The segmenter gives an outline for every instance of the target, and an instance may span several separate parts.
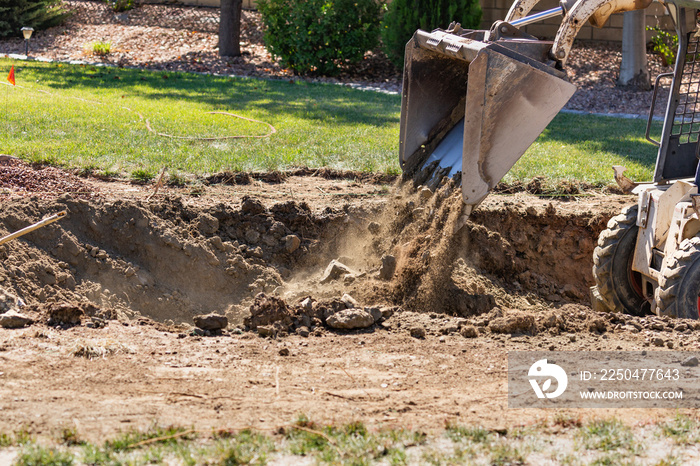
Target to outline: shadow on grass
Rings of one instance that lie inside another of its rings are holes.
[[[233,78],[177,72],[160,72],[92,66],[71,66],[31,62],[17,64],[17,82],[21,83],[24,72],[40,75],[40,84],[57,89],[76,89],[89,91],[99,95],[100,91],[121,92],[127,97],[131,94],[138,93],[140,97],[155,100],[167,99],[191,101],[210,105],[216,109],[232,111],[247,109],[263,114],[288,115],[300,118],[343,124],[365,124],[380,127],[399,124],[400,96],[360,91],[335,85],[249,78]]]
[[[540,141],[545,142],[556,141],[564,144],[581,146],[589,151],[610,153],[640,164],[651,169],[655,166],[658,148],[644,139],[646,120],[621,119],[621,118],[561,113],[555,117],[540,137]],[[652,126],[652,136],[661,132],[661,124],[655,122]]]

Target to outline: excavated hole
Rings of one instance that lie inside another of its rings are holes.
[[[191,323],[193,316],[210,312],[225,313],[235,322],[241,322],[257,294],[278,295],[293,306],[308,295],[318,299],[337,299],[347,292],[363,305],[401,306],[407,310],[468,317],[489,312],[495,307],[525,309],[542,304],[588,303],[588,287],[592,285],[591,258],[597,236],[607,222],[607,215],[589,212],[558,214],[554,208],[526,208],[500,201],[480,207],[459,233],[451,234],[461,211],[461,202],[453,190],[447,187],[430,196],[400,188],[380,210],[360,207],[314,212],[304,203],[282,202],[267,208],[255,198],[244,198],[242,205],[189,206],[178,197],[151,202],[118,201],[110,203],[80,200],[65,196],[55,201],[32,199],[7,201],[0,224],[3,233],[15,231],[49,214],[67,208],[69,217],[0,247],[0,287],[18,295],[28,304],[89,301],[123,320],[143,316],[162,322]],[[324,283],[319,283],[325,268],[335,258],[354,270],[352,275]],[[398,265],[391,281],[378,278],[383,256],[394,256]]]

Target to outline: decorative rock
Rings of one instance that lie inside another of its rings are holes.
[[[344,303],[346,308],[348,309],[359,308],[359,304],[353,297],[346,293],[341,297],[341,301]]]
[[[699,366],[700,362],[696,356],[692,356],[683,360],[680,364],[685,367],[694,367]]]
[[[213,331],[225,329],[228,325],[228,320],[226,316],[211,313],[207,315],[198,315],[193,318],[195,326],[201,329]]]
[[[24,327],[33,323],[32,319],[13,310],[0,314],[0,327],[8,329],[13,329],[20,328]]]
[[[326,322],[330,327],[338,329],[349,329],[366,328],[374,324],[374,319],[371,314],[361,309],[347,309],[338,312],[328,317]]]
[[[288,235],[281,239],[284,243],[284,248],[287,253],[292,253],[300,247],[301,241],[299,237],[295,235]]]
[[[410,335],[415,338],[423,339],[426,335],[426,330],[422,327],[413,327],[408,331],[410,331]]]
[[[336,260],[332,260],[325,270],[323,275],[320,281],[321,284],[325,284],[338,279],[342,277],[353,273],[351,269],[342,263]]]
[[[393,276],[395,272],[396,268],[397,262],[395,257],[391,255],[386,255],[382,257],[382,264],[379,271],[379,278],[383,280],[390,280]]]
[[[466,325],[461,328],[460,333],[463,337],[468,338],[477,338],[479,333],[478,330],[475,326],[471,325]]]

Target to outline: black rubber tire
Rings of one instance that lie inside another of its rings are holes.
[[[663,270],[655,295],[657,307],[657,312],[661,315],[667,315],[680,318],[695,319],[699,318],[698,312],[700,291],[700,238],[694,237],[683,241],[668,262]]]
[[[644,315],[646,301],[642,295],[641,284],[641,275],[631,271],[631,265],[635,248],[638,229],[636,222],[638,209],[637,204],[624,209],[622,213],[610,219],[606,230],[602,231],[598,240],[598,245],[593,252],[593,260],[594,264],[592,270],[600,295],[607,307],[614,311],[622,311],[634,315]]]

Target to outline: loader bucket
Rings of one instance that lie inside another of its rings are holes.
[[[413,178],[415,184],[436,188],[444,177],[461,178],[463,201],[471,207],[478,205],[524,153],[574,93],[576,87],[564,79],[565,74],[554,67],[547,55],[552,42],[524,39],[483,41],[484,31],[469,31],[460,29],[460,36],[440,29],[429,33],[419,30],[407,44],[403,84],[400,131],[400,164],[405,174]]]

